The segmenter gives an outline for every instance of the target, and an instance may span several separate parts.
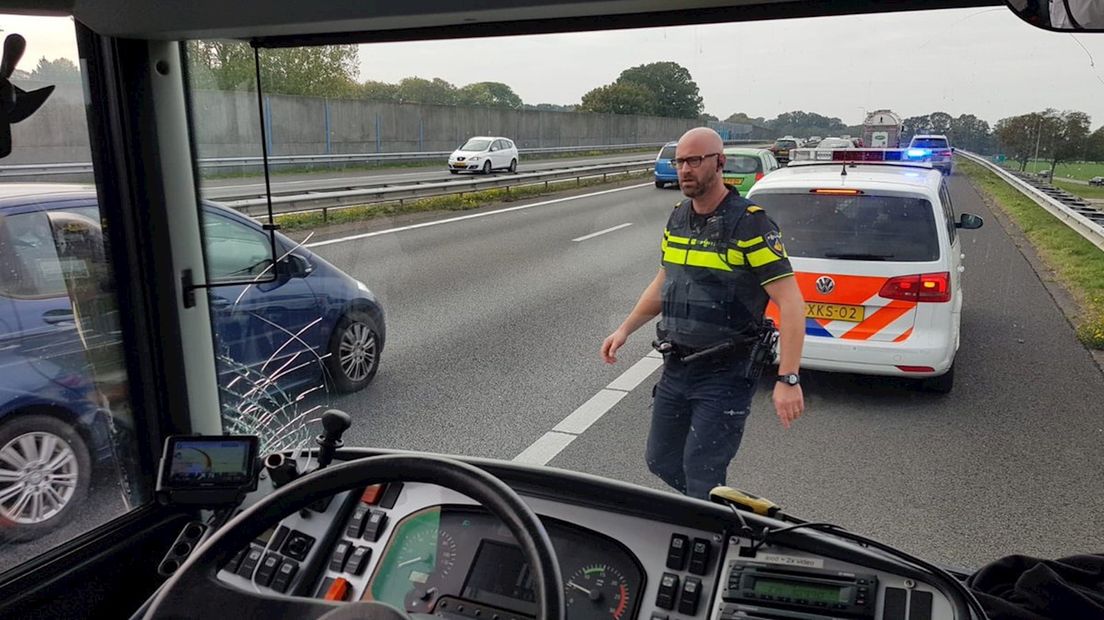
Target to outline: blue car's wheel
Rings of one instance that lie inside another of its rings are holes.
[[[380,351],[379,332],[372,318],[365,312],[353,310],[345,314],[339,321],[330,340],[329,351],[330,355],[325,359],[328,371],[339,391],[344,392],[353,392],[364,388],[373,378],[378,370]]]
[[[91,464],[86,443],[71,426],[51,416],[13,414],[0,425],[0,538],[11,540],[28,540],[40,537],[68,522],[87,494],[91,477]]]

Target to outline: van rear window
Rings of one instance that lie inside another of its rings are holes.
[[[922,198],[867,195],[839,195],[804,193],[765,193],[756,194],[752,200],[763,207],[780,228],[787,252],[792,257],[823,258],[850,260],[925,262],[937,260],[940,255],[936,222],[931,202]]]
[[[666,146],[662,148],[658,156],[659,159],[673,159],[675,156],[676,146],[672,145],[670,146]]]
[[[911,146],[915,148],[948,148],[947,140],[942,138],[918,138],[913,140]]]

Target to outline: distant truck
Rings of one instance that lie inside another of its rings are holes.
[[[890,110],[875,110],[867,115],[863,123],[862,142],[868,148],[901,148],[900,142],[902,127],[902,121],[900,117]]]

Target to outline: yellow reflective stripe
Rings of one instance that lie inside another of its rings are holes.
[[[732,271],[731,267],[725,263],[721,255],[715,252],[694,250],[689,250],[686,261],[686,265],[715,269],[723,271]]]
[[[663,252],[663,262],[667,262],[675,264],[686,264],[688,250],[668,247],[666,247]]]
[[[749,213],[755,213],[763,210],[762,208],[754,205],[752,205],[747,207],[746,212]]]
[[[665,229],[664,234],[664,238],[670,241],[677,243],[685,244],[689,245],[692,240],[688,237],[683,237],[672,235],[667,231]]]
[[[727,252],[727,260],[728,264],[733,265],[744,265],[745,263],[744,253],[736,250],[730,249]]]
[[[758,236],[748,240],[737,240],[737,246],[739,247],[746,248],[754,246],[765,242],[762,236]]]
[[[769,248],[765,247],[753,252],[748,253],[747,256],[748,263],[751,267],[755,268],[763,266],[782,259]]]

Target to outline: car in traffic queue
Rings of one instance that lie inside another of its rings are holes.
[[[780,164],[785,165],[790,161],[790,154],[792,150],[800,148],[801,144],[800,141],[792,136],[785,136],[776,140],[770,148],[770,150],[776,159]]]
[[[920,158],[925,157],[929,158],[934,168],[946,175],[953,174],[953,149],[946,135],[928,134],[920,134],[912,137],[908,146],[912,158]]]
[[[833,156],[833,151],[840,149],[850,149],[855,147],[850,139],[835,137],[829,137],[822,140],[812,149],[812,158],[816,160],[831,161]]]
[[[1100,176],[1096,176],[1091,178],[1087,183],[1091,186],[1104,186],[1104,177]]]
[[[112,416],[107,393],[122,343],[117,317],[104,320],[105,308],[96,304],[112,277],[106,266],[97,196],[91,185],[0,184],[0,368],[7,378],[0,400],[0,462],[14,469],[0,479],[0,539],[26,540],[41,536],[66,523],[88,490],[94,466],[112,460]],[[364,389],[376,374],[386,335],[384,309],[368,287],[281,233],[274,233],[278,260],[273,268],[271,239],[260,223],[229,208],[205,201],[201,219],[206,250],[212,320],[223,403],[244,391],[288,390],[325,381],[341,393]],[[239,389],[231,387],[243,377],[250,383]],[[48,471],[29,470],[49,462]]]
[[[662,147],[657,155],[654,165],[654,180],[656,188],[663,188],[671,183],[678,184],[678,172],[672,163],[675,157],[677,142],[673,141],[667,143]]]
[[[799,150],[790,166],[763,178],[746,197],[764,208],[782,231],[777,250],[787,252],[806,303],[805,342],[801,367],[817,370],[916,378],[926,390],[947,393],[953,388],[955,359],[959,346],[963,295],[961,275],[963,261],[960,230],[980,228],[982,219],[966,212],[956,218],[946,181],[928,160],[909,159],[906,149],[841,149],[832,151],[832,161],[818,161],[816,150]],[[778,310],[772,303],[767,313],[778,322]]]
[[[512,173],[516,171],[519,157],[518,150],[514,142],[508,138],[500,137],[477,136],[471,138],[451,154],[448,161],[449,173],[456,174],[462,171],[479,172],[483,174],[489,174],[495,170],[506,170]]]
[[[724,149],[725,161],[722,171],[723,180],[725,184],[736,188],[743,195],[758,181],[771,172],[782,167],[768,149],[732,147]]]

